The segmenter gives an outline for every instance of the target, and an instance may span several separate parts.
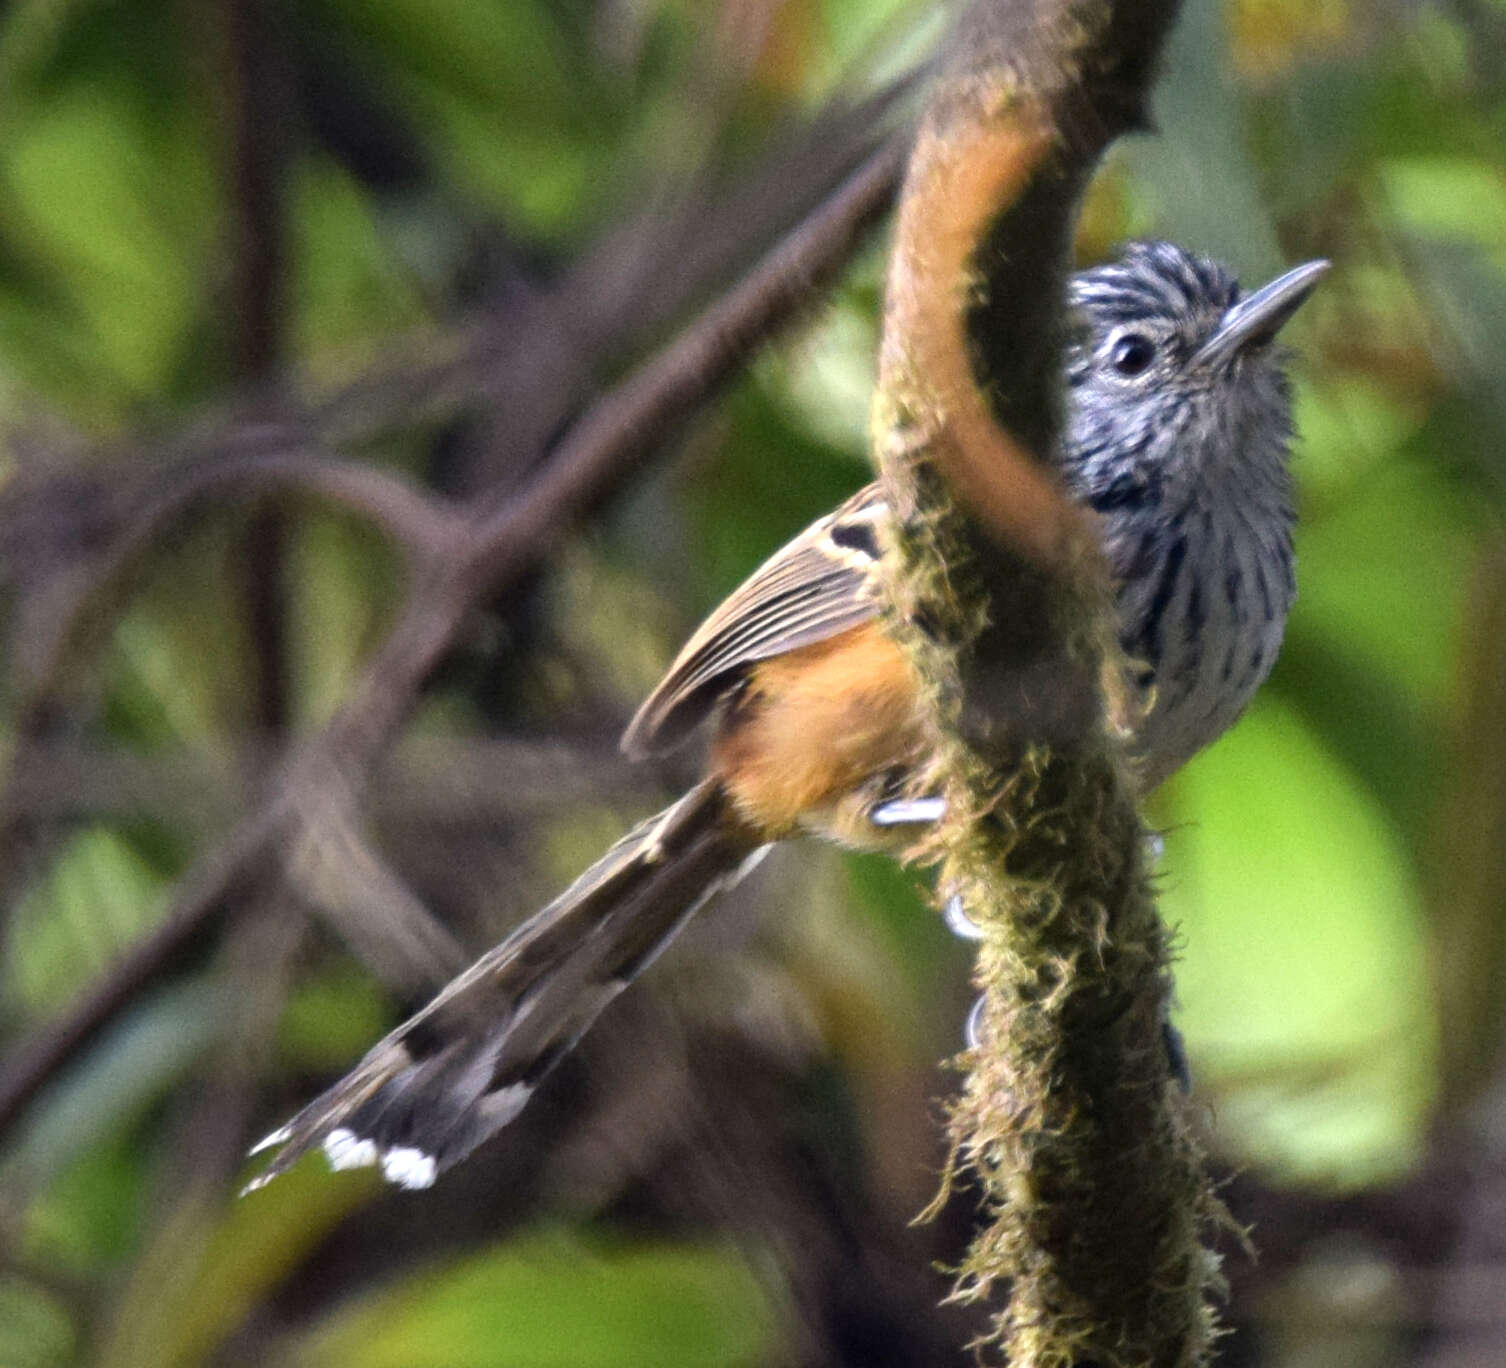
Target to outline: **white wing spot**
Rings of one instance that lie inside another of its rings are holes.
[[[321,1143],[331,1170],[340,1171],[368,1166],[376,1163],[378,1156],[377,1146],[371,1140],[359,1137],[349,1129],[341,1127],[330,1132]]]
[[[382,1154],[381,1165],[384,1177],[393,1184],[411,1190],[427,1188],[433,1184],[437,1175],[437,1165],[434,1158],[413,1147],[395,1147]]]

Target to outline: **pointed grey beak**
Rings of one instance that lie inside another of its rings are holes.
[[[1212,334],[1192,357],[1192,364],[1210,366],[1226,363],[1243,349],[1270,342],[1307,299],[1318,282],[1331,269],[1328,260],[1316,260],[1292,269],[1232,306]]]

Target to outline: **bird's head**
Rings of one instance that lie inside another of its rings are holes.
[[[1291,424],[1284,351],[1272,343],[1329,267],[1325,261],[1307,262],[1248,295],[1223,266],[1165,241],[1131,243],[1115,262],[1077,273],[1068,288],[1072,327],[1067,353],[1068,414],[1064,455],[1067,479],[1079,497],[1109,517],[1163,516],[1207,493],[1210,482],[1236,489],[1261,487],[1284,497]]]

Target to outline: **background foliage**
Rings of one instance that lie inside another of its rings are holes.
[[[6,425],[0,564],[8,590],[4,829],[5,950],[0,997],[8,1066],[166,915],[176,883],[265,791],[272,757],[327,722],[378,645],[413,572],[400,541],[343,500],[233,488],[150,526],[122,574],[94,576],[89,558],[194,430],[313,429],[321,398],[377,377],[322,448],[454,499],[524,487],[593,396],[681,326],[829,185],[867,127],[800,139],[829,100],[880,90],[932,50],[938,15],[920,0],[266,0],[17,0],[0,12],[0,416]],[[965,1199],[916,1230],[939,1161],[937,1107],[968,1004],[967,961],[907,877],[878,860],[786,849],[626,998],[509,1132],[429,1194],[399,1196],[315,1162],[242,1202],[243,1147],[355,1058],[433,979],[379,950],[416,898],[470,951],[488,944],[693,771],[693,757],[632,774],[614,759],[613,736],[696,619],[787,536],[867,478],[866,429],[884,245],[872,240],[825,300],[687,424],[661,432],[647,468],[623,475],[466,629],[433,674],[345,842],[283,851],[284,878],[248,878],[219,924],[59,1074],[7,1135],[0,1159],[0,1363],[11,1364],[713,1365],[961,1362],[969,1315],[935,1305],[970,1220]],[[1301,596],[1278,671],[1242,726],[1157,796],[1166,916],[1181,929],[1180,1020],[1235,1214],[1254,1223],[1261,1264],[1231,1248],[1233,1364],[1506,1363],[1506,1247],[1477,1213],[1506,1195],[1506,1082],[1500,1075],[1505,963],[1506,713],[1503,700],[1506,286],[1506,9],[1496,0],[1189,0],[1156,102],[1161,134],[1120,148],[1101,173],[1081,226],[1085,261],[1129,235],[1166,235],[1228,260],[1252,283],[1314,255],[1337,267],[1297,323]],[[404,406],[404,383],[483,327],[508,363],[445,407]]]

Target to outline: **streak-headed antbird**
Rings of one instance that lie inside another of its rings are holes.
[[[880,627],[876,579],[884,501],[872,485],[790,541],[734,592],[692,637],[626,731],[623,749],[638,757],[676,745],[708,720],[712,735],[705,777],[677,802],[624,837],[563,892],[369,1051],[353,1070],[260,1144],[281,1149],[252,1187],[267,1182],[316,1145],[336,1168],[378,1163],[390,1182],[422,1188],[518,1114],[544,1076],[712,894],[735,879],[770,843],[811,831],[852,847],[900,847],[941,810],[941,800],[914,786],[925,737],[916,679],[906,658]],[[1060,472],[1070,495],[1095,512],[1114,582],[1121,644],[1149,675],[1153,701],[1131,740],[1143,789],[1155,786],[1234,723],[1274,664],[1294,592],[1290,401],[1277,334],[1328,268],[1322,261],[1302,265],[1247,296],[1223,267],[1166,242],[1132,243],[1117,261],[1075,274],[1068,289],[1073,328],[1066,350],[1067,419]]]

